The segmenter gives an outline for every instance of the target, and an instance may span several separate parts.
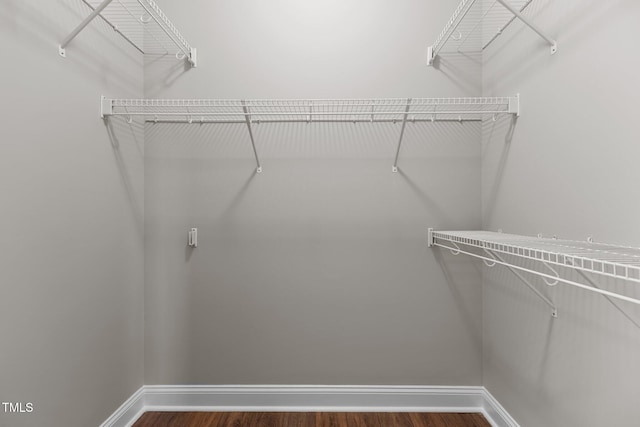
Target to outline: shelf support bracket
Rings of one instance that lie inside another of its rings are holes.
[[[190,48],[190,52],[189,55],[188,60],[192,67],[195,68],[197,67],[197,52],[196,48],[192,48],[194,47]]]
[[[252,128],[251,117],[249,109],[249,106],[246,105],[246,100],[241,101],[250,138],[257,166],[256,171],[257,173],[261,173],[262,169],[257,152],[254,139]]]
[[[111,0],[105,0],[97,7],[60,43],[58,50],[61,57],[66,57],[66,46],[94,19],[113,1]]]
[[[433,64],[435,60],[436,55],[434,52],[434,47],[432,46],[428,46],[427,51],[427,66],[433,66]]]
[[[434,243],[434,238],[433,234],[434,230],[433,228],[428,228],[427,243],[428,247],[433,247]]]
[[[557,309],[553,302],[543,294],[534,286],[508,262],[498,254],[484,247],[484,251],[487,255],[487,257],[469,252],[461,251],[459,247],[454,244],[454,248],[444,245],[437,245],[434,239],[434,228],[428,228],[428,247],[440,246],[449,250],[455,254],[463,253],[481,259],[488,265],[487,262],[493,263],[490,266],[498,264],[505,266],[528,287],[534,293],[551,308],[552,312],[551,313],[552,317],[557,318],[558,314]]]
[[[107,116],[111,116],[113,113],[113,107],[112,100],[107,98],[103,95],[102,97],[101,95],[101,118],[105,119]]]
[[[551,308],[552,311],[551,316],[557,319],[558,315],[557,309],[551,300],[544,295],[535,287],[521,274],[516,270],[509,265],[501,256],[495,253],[488,250],[484,250],[493,257],[502,262],[502,264],[527,286],[530,290],[534,293]]]
[[[396,152],[394,164],[392,170],[394,172],[398,172],[398,161],[402,142],[405,131],[407,119],[412,102],[412,98],[408,98],[406,107],[405,112],[403,118],[401,130],[399,139]]]
[[[607,295],[603,295],[604,298],[624,316],[637,327],[640,328],[640,324],[618,305],[612,298]],[[597,289],[601,289],[595,282],[582,271],[580,269],[576,269],[577,273],[588,283],[592,286]],[[571,261],[570,261],[571,265],[576,265]]]
[[[531,29],[535,32],[542,38],[549,43],[550,47],[550,53],[554,55],[557,51],[557,44],[556,40],[548,36],[537,26],[511,5],[509,4],[507,0],[497,0],[501,5],[507,9],[516,17],[520,20]]]
[[[520,95],[519,93],[515,95],[517,96],[509,99],[508,112],[516,117],[520,117]]]
[[[191,228],[189,232],[188,233],[188,246],[192,248],[197,248],[198,244],[198,232],[197,228]]]

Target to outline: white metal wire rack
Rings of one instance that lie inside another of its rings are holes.
[[[462,0],[432,46],[428,47],[428,64],[432,65],[437,55],[441,52],[455,52],[459,53],[480,52],[490,45],[516,19],[520,20],[550,44],[552,54],[557,51],[557,44],[555,40],[548,36],[527,17],[525,11],[533,0]]]
[[[79,24],[61,43],[59,47],[60,56],[66,56],[66,47],[94,18],[99,17],[139,51],[144,54],[151,55],[175,55],[177,59],[188,61],[194,68],[197,64],[196,49],[191,46],[176,27],[162,11],[154,0],[81,0],[87,5],[91,12],[84,21]]]
[[[519,96],[508,97],[442,98],[352,99],[303,99],[289,100],[267,99],[236,100],[202,99],[102,99],[102,116],[143,116],[147,120],[156,122],[167,121],[184,121],[190,123],[246,123],[247,119],[252,123],[295,122],[387,122],[455,121],[480,120],[486,117],[503,114],[519,114]]]
[[[153,123],[231,123],[246,124],[256,160],[258,173],[262,170],[256,149],[252,126],[261,123],[316,123],[320,122],[379,123],[389,122],[402,124],[392,171],[397,172],[401,146],[407,123],[445,121],[480,121],[487,117],[491,117],[495,120],[497,115],[506,114],[519,115],[519,95],[512,97],[423,98],[357,99],[296,99],[292,100],[280,99],[223,100],[217,99],[111,99],[101,97],[101,114],[103,118],[113,116],[125,116],[129,122],[138,115]]]
[[[439,246],[450,250],[455,254],[461,253],[484,260],[488,266],[499,264],[509,268],[538,275],[550,286],[561,282],[610,297],[638,304],[640,301],[637,297],[602,289],[584,274],[587,273],[640,283],[640,248],[617,246],[598,243],[523,236],[483,231],[436,231],[429,229],[429,246]],[[583,283],[563,277],[556,270],[556,266],[576,270],[588,283]],[[544,271],[528,267],[509,261],[511,258],[539,262]]]

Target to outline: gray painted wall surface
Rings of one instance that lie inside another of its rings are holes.
[[[2,258],[0,273],[0,402],[33,402],[32,414],[8,415],[0,407],[0,427],[32,426],[81,427],[98,425],[143,384],[143,127],[115,124],[112,139],[99,116],[99,95],[142,96],[142,57],[101,24],[92,25],[69,46],[66,60],[58,56],[57,45],[87,13],[87,7],[79,1],[4,0],[0,4],[0,51],[3,57],[0,69],[1,116],[0,137],[0,254]]]
[[[425,248],[426,228],[480,228],[581,239],[591,235],[600,241],[638,246],[640,233],[634,225],[640,213],[636,192],[639,131],[633,124],[635,100],[639,98],[638,56],[625,47],[638,38],[639,5],[633,1],[594,2],[535,0],[529,13],[560,40],[560,51],[551,58],[543,42],[516,23],[485,52],[483,74],[474,58],[443,57],[438,71],[423,66],[426,46],[452,12],[450,6],[414,1],[329,1],[313,9],[295,1],[165,2],[160,5],[200,50],[200,67],[191,71],[169,57],[150,58],[145,65],[144,94],[141,57],[100,23],[78,37],[62,60],[55,47],[87,10],[79,1],[5,1],[0,8],[2,67],[3,115],[0,176],[3,188],[0,322],[4,326],[0,359],[0,399],[35,403],[33,415],[0,415],[1,426],[96,426],[143,383],[143,280],[145,286],[145,383],[484,384],[523,426],[634,425],[638,417],[639,308],[563,286],[541,289],[557,303],[561,317],[552,321],[547,308],[503,269],[482,270],[474,262]],[[99,93],[120,97],[368,97],[486,95],[523,94],[523,114],[514,128],[507,119],[481,125],[409,125],[398,174],[389,172],[400,125],[264,125],[255,130],[265,172],[256,176],[244,126],[131,125],[113,119],[110,130],[97,118]],[[186,249],[186,231],[199,226],[200,248]],[[481,270],[485,272],[482,295],[478,285]],[[146,281],[142,271],[143,228]],[[147,155],[143,165],[143,129]],[[604,281],[605,286],[634,288]]]
[[[521,234],[553,236],[583,240],[592,235],[597,241],[638,246],[640,242],[637,160],[640,156],[640,133],[637,123],[637,101],[640,97],[640,82],[637,75],[640,59],[633,42],[640,39],[640,4],[635,1],[575,1],[535,0],[530,11],[536,22],[559,39],[559,50],[555,56],[549,56],[546,44],[521,25],[514,25],[484,53],[483,90],[485,95],[521,92],[523,111],[509,144],[503,140],[508,123],[496,123],[501,135],[491,134],[494,126],[486,126],[483,133],[483,220],[485,228]],[[539,279],[532,279],[558,306],[559,318],[552,320],[548,308],[507,270],[497,268],[486,270],[484,289],[484,385],[523,426],[637,426],[640,415],[640,365],[640,311],[636,305],[619,302],[620,311],[603,297],[563,285],[548,289]],[[599,285],[628,292],[638,298],[637,286],[604,279]]]
[[[145,383],[150,384],[424,384],[481,385],[481,296],[479,268],[462,257],[447,259],[445,271],[426,244],[426,228],[478,228],[481,224],[480,175],[480,124],[409,125],[400,161],[401,174],[390,172],[401,125],[299,124],[256,126],[255,136],[265,172],[256,176],[246,125],[201,126],[150,124],[145,127],[146,334]],[[175,22],[188,22],[186,37],[197,41],[199,67],[188,72],[171,58],[156,58],[145,65],[145,95],[149,97],[284,98],[414,97],[480,95],[480,61],[467,58],[444,61],[439,72],[425,66],[426,46],[452,12],[450,5],[405,0],[397,2],[356,0],[315,2],[245,0],[232,2],[214,1],[160,2]],[[195,251],[185,248],[188,228],[199,227],[200,245]]]

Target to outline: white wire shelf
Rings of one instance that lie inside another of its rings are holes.
[[[224,100],[218,99],[110,99],[103,96],[101,100],[101,117],[122,116],[132,123],[133,117],[142,116],[145,121],[157,123],[193,123],[200,124],[231,123],[246,124],[257,164],[257,173],[262,172],[253,134],[253,125],[263,123],[357,123],[362,122],[367,123],[398,122],[402,123],[392,171],[398,173],[398,163],[402,141],[407,123],[453,121],[457,122],[470,121],[482,121],[486,116],[494,119],[501,114],[519,115],[519,95],[512,97],[423,98],[355,99],[297,99],[293,100],[277,99]]]
[[[555,40],[548,36],[526,16],[526,10],[533,0],[462,0],[432,46],[428,50],[428,64],[432,65],[439,53],[468,53],[481,52],[491,44],[514,20],[520,20],[549,43],[551,54],[557,52],[557,44]]]
[[[175,55],[177,59],[189,62],[194,68],[197,64],[196,49],[191,46],[176,27],[162,11],[154,0],[82,0],[88,7],[90,13],[87,17],[59,46],[59,52],[62,57],[66,56],[66,47],[94,18],[99,17],[141,53],[149,55]]]
[[[102,99],[102,116],[124,116],[128,118],[141,115],[147,120],[157,122],[168,121],[183,121],[191,123],[244,123],[248,120],[252,123],[297,122],[381,122],[459,121],[477,120],[502,114],[518,115],[519,111],[519,96],[511,97],[437,98],[353,99],[299,99],[295,100],[275,99],[228,100],[210,99]]]
[[[436,231],[429,229],[429,246],[439,246],[450,250],[455,254],[463,253],[484,260],[487,265],[501,264],[507,267],[541,276],[549,286],[561,282],[607,296],[638,304],[640,301],[637,297],[602,289],[595,284],[585,273],[609,277],[636,283],[640,283],[640,248],[635,248],[597,243],[524,236],[483,231]],[[561,277],[554,267],[561,267],[577,271],[585,279],[585,283]],[[509,261],[518,259],[539,262],[544,271],[523,266]]]

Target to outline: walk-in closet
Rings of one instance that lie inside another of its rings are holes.
[[[0,427],[441,427],[632,427],[640,420],[640,127],[635,123],[639,93],[640,2],[626,0],[3,0],[0,4],[0,111],[0,256]]]

